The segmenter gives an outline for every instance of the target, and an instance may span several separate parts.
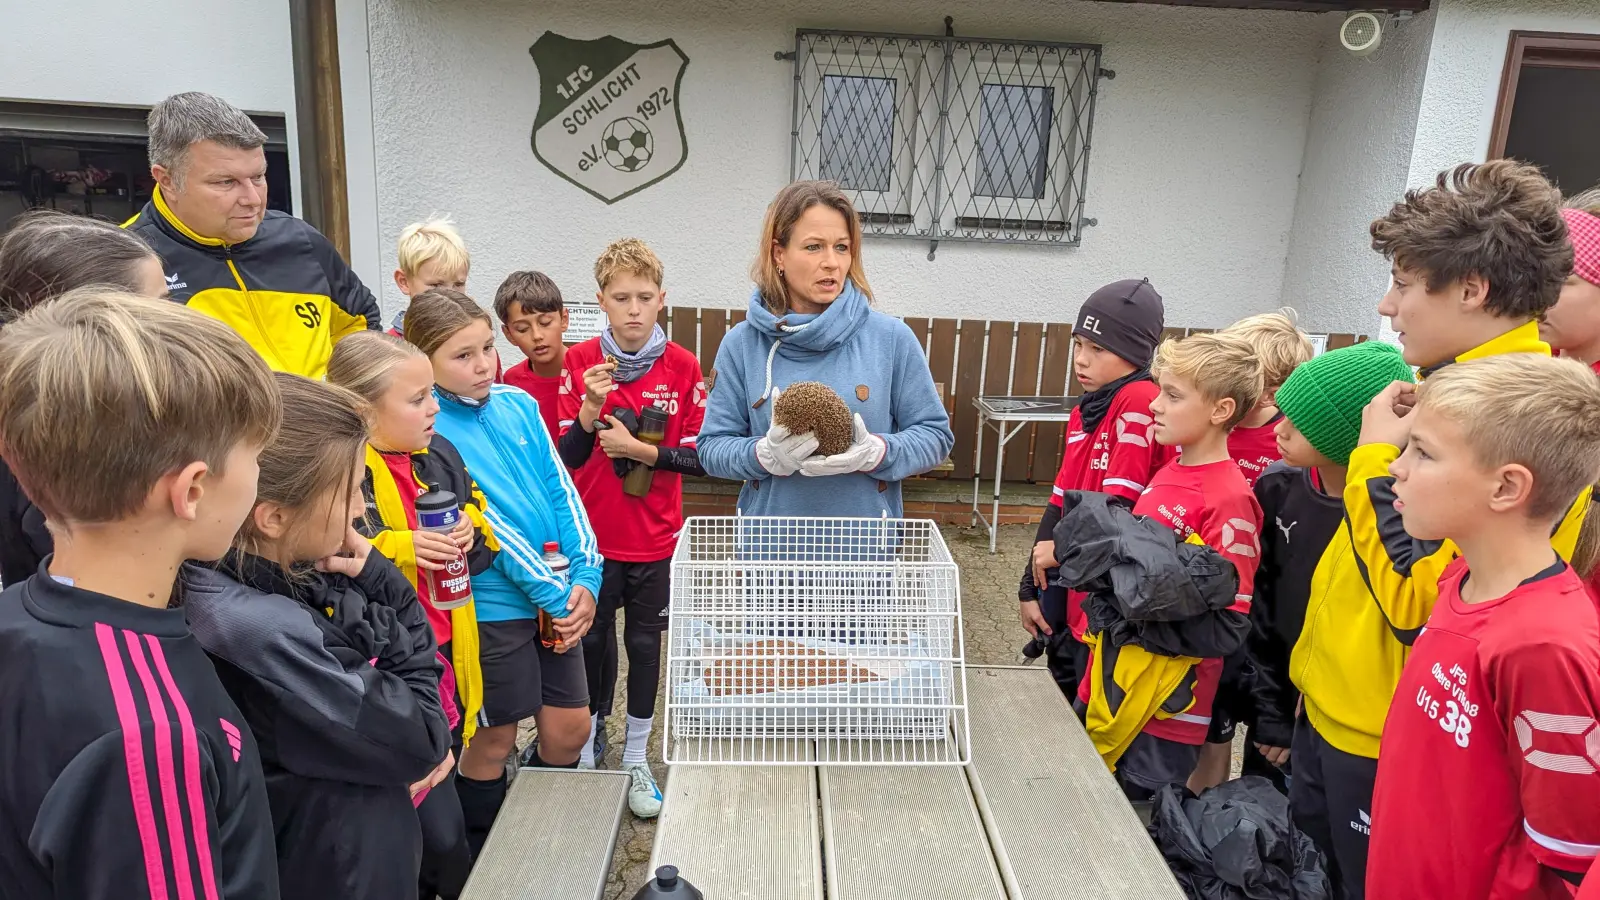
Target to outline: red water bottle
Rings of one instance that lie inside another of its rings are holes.
[[[419,577],[426,577],[430,583],[432,605],[439,610],[452,610],[463,606],[472,599],[471,580],[465,556],[459,552],[441,570],[425,571],[419,570]],[[462,515],[453,492],[441,490],[431,490],[418,497],[415,503],[418,517],[418,529],[438,533],[447,537],[458,527]]]

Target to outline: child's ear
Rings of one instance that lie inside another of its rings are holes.
[[[408,280],[402,269],[396,269],[393,274],[394,281],[399,291],[408,298],[411,296]]]
[[[209,465],[203,461],[194,461],[171,474],[166,481],[166,500],[173,514],[179,519],[185,521],[196,521],[198,517],[198,507],[205,491],[205,478],[209,473]]]
[[[1509,464],[1499,468],[1496,473],[1494,487],[1489,500],[1490,509],[1496,512],[1505,512],[1526,504],[1532,493],[1534,482],[1531,470],[1519,464]]]
[[[257,533],[270,540],[280,540],[288,531],[289,517],[285,508],[269,501],[260,501],[252,510],[251,514]]]
[[[509,341],[514,341],[513,334],[509,325],[509,324],[502,323],[501,329],[501,334]]]
[[[1228,397],[1217,401],[1214,405],[1211,420],[1213,424],[1219,425],[1229,420],[1236,414],[1237,404],[1234,398]]]
[[[568,330],[569,324],[569,314],[564,306],[559,313],[560,330],[563,334]]]
[[[661,307],[664,308],[667,306],[667,293],[664,289],[659,292],[659,298]]]
[[[1464,309],[1471,310],[1482,309],[1486,304],[1491,287],[1487,279],[1479,273],[1471,273],[1464,276],[1457,282],[1457,286],[1461,293],[1461,303]]]
[[[605,295],[603,290],[599,290],[596,294],[596,302],[603,305],[605,301]]]

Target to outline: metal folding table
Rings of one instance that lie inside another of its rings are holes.
[[[1029,397],[981,396],[973,400],[979,415],[979,429],[976,453],[981,460],[986,427],[997,432],[998,442],[995,449],[995,459],[992,518],[984,515],[978,503],[982,476],[975,470],[973,494],[973,525],[983,522],[989,533],[991,554],[995,553],[997,536],[1005,446],[1029,424],[1068,422],[1078,399],[1074,397]]]

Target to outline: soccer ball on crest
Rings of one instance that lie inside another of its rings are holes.
[[[644,122],[632,117],[624,117],[611,122],[605,129],[602,140],[603,154],[607,163],[617,170],[625,172],[636,172],[649,163],[653,154],[653,135]]]

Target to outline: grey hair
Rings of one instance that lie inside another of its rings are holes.
[[[1566,199],[1564,207],[1583,210],[1600,217],[1600,184]]]
[[[149,139],[149,160],[152,166],[161,166],[169,171],[180,188],[184,178],[183,166],[191,146],[200,141],[209,140],[233,149],[252,150],[263,146],[267,139],[265,133],[243,112],[216,96],[200,92],[186,92],[167,97],[152,108],[147,120]]]

